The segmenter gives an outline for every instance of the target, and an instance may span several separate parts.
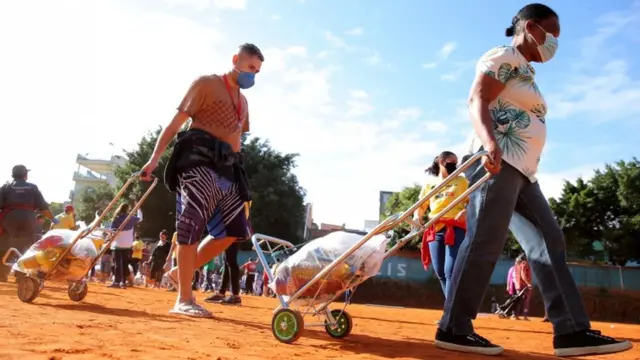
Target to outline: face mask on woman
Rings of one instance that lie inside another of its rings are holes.
[[[447,170],[448,175],[452,174],[457,168],[457,164],[455,163],[446,163],[445,166],[446,172]]]
[[[545,32],[546,36],[545,40],[543,44],[539,44],[533,35],[530,32],[529,35],[534,42],[538,45],[537,47],[540,57],[542,64],[552,59],[557,51],[558,45],[558,40],[555,36],[550,33],[546,32],[539,24],[534,24],[537,26],[543,31]]]

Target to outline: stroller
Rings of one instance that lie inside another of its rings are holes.
[[[515,307],[522,301],[525,295],[527,288],[525,287],[515,294],[513,295],[502,304],[497,306],[496,314],[500,319],[504,319],[508,318],[510,312],[512,312]]]
[[[152,183],[137,203],[133,207],[120,228],[115,231],[99,227],[106,216],[115,206],[138,175],[137,173],[132,175],[119,191],[101,214],[96,214],[95,220],[88,226],[76,231],[59,229],[49,231],[23,254],[14,248],[9,249],[3,256],[2,261],[6,266],[11,266],[17,283],[17,296],[22,302],[30,303],[36,299],[44,287],[45,281],[68,283],[68,296],[71,301],[78,302],[84,300],[88,293],[87,276],[96,263],[109,248],[111,244],[128,221],[139,208],[157,184],[158,179],[154,178]],[[14,263],[8,260],[13,256],[18,258]],[[101,250],[99,244],[104,243]]]
[[[383,221],[365,236],[342,232],[334,233],[312,241],[299,248],[287,241],[262,234],[254,234],[251,239],[254,248],[269,280],[268,286],[276,294],[280,305],[274,311],[271,326],[272,333],[277,340],[283,343],[293,343],[299,339],[306,325],[323,327],[329,336],[335,338],[344,338],[351,333],[353,326],[352,318],[345,310],[358,285],[377,274],[384,261],[409,241],[420,234],[489,179],[491,174],[486,174],[438,214],[423,226],[412,220],[413,212],[431,198],[461,173],[487,153],[483,151],[473,155],[437,186],[403,213],[393,215]],[[412,229],[410,233],[398,241],[394,246],[387,250],[388,238],[386,234],[403,223],[407,223]],[[274,263],[277,256],[286,255],[287,259],[276,265],[275,270],[269,269],[266,255],[270,255]],[[346,299],[341,308],[330,309],[331,304],[338,299]],[[305,322],[304,315],[308,315],[318,318],[313,322]],[[291,308],[294,303],[303,303],[300,310]]]

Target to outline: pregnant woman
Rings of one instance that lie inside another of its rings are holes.
[[[442,349],[488,355],[499,355],[504,349],[475,333],[472,322],[476,317],[495,266],[504,246],[512,216],[516,212],[538,229],[539,236],[519,238],[539,287],[554,334],[553,343],[555,356],[578,356],[590,354],[604,354],[625,351],[632,347],[630,342],[616,340],[592,329],[579,292],[567,266],[563,234],[535,177],[540,157],[546,141],[546,102],[535,80],[535,71],[531,63],[544,63],[550,61],[556,53],[560,31],[559,17],[553,10],[543,4],[530,4],[521,9],[512,20],[506,35],[514,38],[510,46],[500,46],[490,50],[481,57],[476,66],[476,77],[469,97],[469,111],[476,135],[475,151],[482,149],[488,152],[479,166],[468,170],[471,185],[476,182],[488,171],[495,175],[471,195],[467,209],[467,232],[465,240],[460,247],[445,302],[444,312],[437,331],[435,345]]]

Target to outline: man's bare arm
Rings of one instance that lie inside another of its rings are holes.
[[[159,160],[164,152],[167,148],[169,144],[189,118],[189,114],[184,112],[178,111],[168,126],[164,128],[161,132],[159,136],[150,161],[157,164]]]

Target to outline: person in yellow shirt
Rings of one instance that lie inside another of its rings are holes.
[[[145,246],[144,242],[141,239],[139,234],[136,234],[135,239],[132,245],[132,255],[130,263],[132,267],[134,277],[138,274],[140,264],[142,260],[143,254],[143,250]]]
[[[170,272],[170,270],[177,267],[177,261],[176,257],[177,251],[177,239],[178,233],[176,229],[173,234],[171,241],[171,246],[167,257],[165,263],[164,269],[169,272],[168,274],[170,282],[167,290],[173,292],[177,291],[177,281]]]
[[[76,230],[75,213],[73,205],[66,205],[64,208],[64,212],[54,217],[58,220],[57,223],[52,222],[51,229],[61,229]]]
[[[431,262],[435,273],[441,284],[442,289],[446,298],[447,293],[459,247],[465,238],[466,230],[465,207],[468,200],[465,199],[442,216],[438,221],[424,232],[422,247],[422,260],[426,270]],[[429,215],[431,219],[441,212],[468,189],[468,180],[461,175],[452,180],[414,213],[414,220],[422,225],[425,213],[430,209]],[[419,196],[423,198],[457,169],[458,157],[451,151],[444,151],[435,158],[431,166],[424,171],[430,175]]]

